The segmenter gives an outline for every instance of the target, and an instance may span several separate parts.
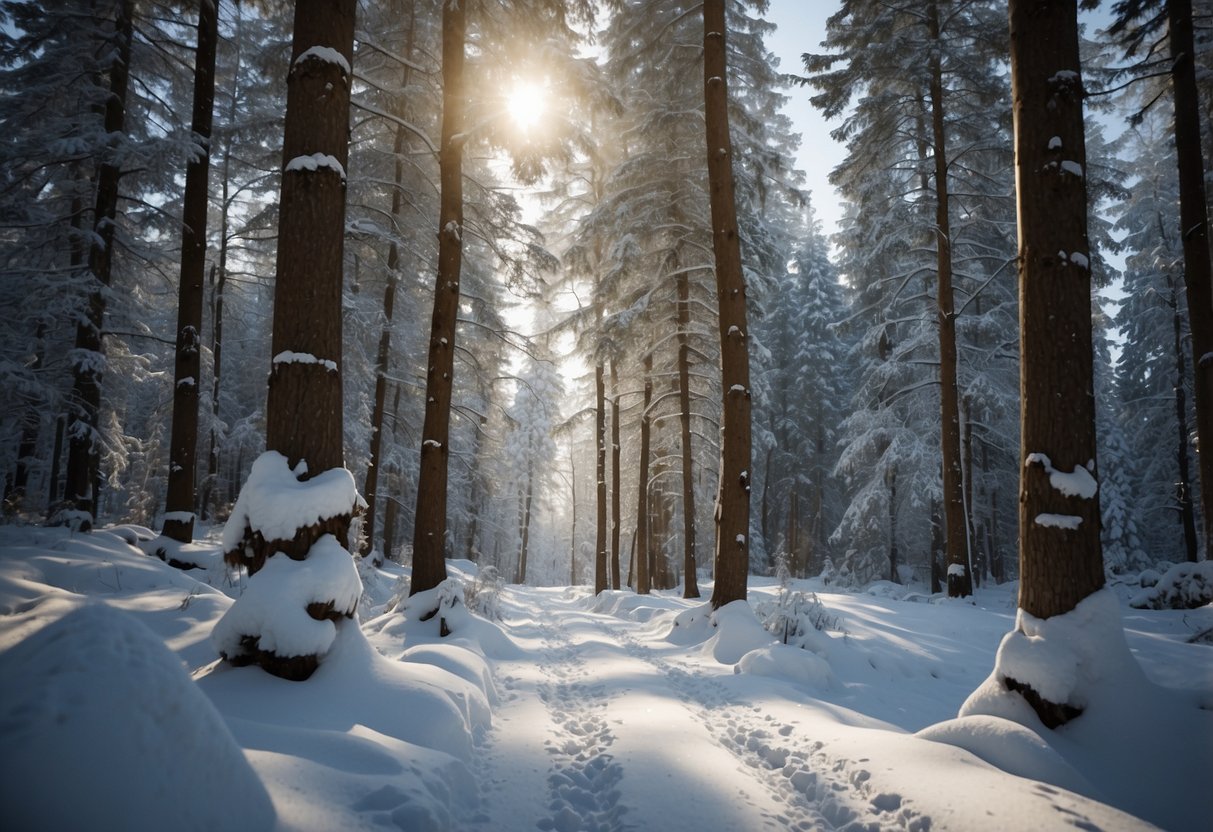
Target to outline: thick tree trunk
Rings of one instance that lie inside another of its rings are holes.
[[[697,571],[696,554],[697,532],[693,469],[693,455],[691,423],[690,368],[689,330],[690,324],[690,294],[689,275],[681,270],[678,277],[679,377],[680,424],[681,435],[683,534],[683,546],[684,598],[699,598],[700,593],[697,583]]]
[[[446,579],[445,544],[449,454],[450,412],[453,384],[455,337],[459,302],[463,228],[462,149],[463,96],[466,29],[466,3],[447,0],[443,5],[443,116],[440,155],[440,182],[439,255],[427,366],[426,405],[420,461],[413,547],[413,573],[410,594],[433,588]]]
[[[1095,490],[1096,468],[1092,336],[1083,103],[1075,0],[1011,0],[1009,13],[1015,135],[1019,244],[1021,392],[1020,573],[1019,607],[1039,619],[1067,613],[1104,584],[1099,503]],[[1053,473],[1073,474],[1055,487]]]
[[[957,383],[957,358],[951,246],[947,153],[945,127],[938,5],[930,1],[927,10],[928,35],[933,47],[930,51],[930,87],[936,214],[938,319],[940,354],[941,446],[943,465],[943,484],[948,597],[963,597],[972,593],[971,566],[969,562],[967,524],[963,488],[960,424]]]
[[[610,557],[611,587],[616,590],[621,589],[620,538],[621,530],[621,460],[620,409],[618,385],[617,362],[612,358],[611,365],[611,431],[612,481],[611,504],[611,540]]]
[[[649,468],[651,425],[649,411],[652,399],[652,353],[648,352],[644,359],[644,391],[640,429],[640,442],[638,468],[636,532],[634,539],[636,568],[635,572],[636,580],[635,591],[639,594],[650,594],[650,574],[649,569],[651,544],[649,498]]]
[[[596,507],[596,527],[594,573],[594,589],[596,595],[608,587],[607,518],[606,455],[606,414],[604,366],[600,359],[595,365],[595,409]]]
[[[88,513],[87,527],[91,528],[98,506],[100,448],[99,437],[102,375],[105,361],[102,331],[108,290],[111,285],[113,252],[115,237],[120,167],[114,153],[124,131],[133,26],[134,0],[122,0],[118,7],[114,28],[114,56],[109,69],[109,91],[104,110],[104,127],[108,149],[102,152],[98,169],[93,228],[93,241],[89,249],[88,264],[91,280],[84,313],[78,320],[73,362],[74,380],[71,401],[65,488],[65,499],[75,510]]]
[[[751,429],[746,294],[735,205],[728,113],[725,0],[705,0],[703,7],[704,23],[704,81],[707,160],[719,311],[719,325],[723,403],[720,476],[716,513],[715,582],[711,603],[713,609],[746,597],[749,560]]]
[[[187,165],[184,198],[182,250],[180,269],[173,406],[166,511],[162,532],[168,538],[189,543],[193,537],[195,501],[195,456],[198,434],[199,385],[201,380],[201,338],[206,252],[206,229],[209,199],[210,148],[214,102],[219,0],[205,0],[199,3],[193,97],[192,130],[200,151]]]
[[[1201,143],[1199,90],[1196,79],[1192,0],[1167,0],[1172,62],[1171,69],[1175,107],[1175,138],[1179,176],[1181,233],[1195,381],[1196,424],[1204,542],[1207,559],[1213,532],[1213,267],[1211,261],[1204,165]]]
[[[382,438],[386,404],[387,375],[391,356],[391,339],[396,292],[399,282],[399,246],[395,238],[399,231],[399,220],[403,205],[404,154],[406,139],[406,129],[398,123],[395,130],[393,153],[394,174],[391,203],[392,239],[388,252],[386,281],[383,304],[383,320],[375,363],[375,387],[371,423],[370,453],[365,480],[364,494],[367,506],[363,522],[364,536],[360,553],[367,556],[374,548],[378,500],[378,482],[382,459]],[[410,21],[404,49],[404,58],[412,61],[416,26],[415,4],[410,4]],[[402,70],[400,89],[407,89],[410,81],[411,67],[406,63]]]
[[[288,74],[271,354],[272,358],[266,407],[266,448],[283,456],[300,481],[344,466],[341,368],[343,255],[350,88],[356,3],[352,0],[298,0],[295,7],[291,68]],[[253,576],[272,555],[283,554],[296,561],[307,560],[316,542],[329,534],[348,552],[350,525],[357,503],[344,512],[321,518],[309,525],[295,529],[291,538],[268,540],[246,525],[243,542],[223,554],[231,565],[245,565]],[[239,653],[223,654],[235,665],[256,663],[269,673],[292,680],[306,680],[319,665],[319,654],[283,655],[261,644],[263,635],[287,624],[276,618],[266,618],[255,632],[241,634]],[[306,606],[309,617],[339,622],[352,616],[355,609],[338,609],[336,599],[319,597]]]

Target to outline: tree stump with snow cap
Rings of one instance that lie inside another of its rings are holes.
[[[365,505],[355,488],[352,475],[344,468],[328,470],[308,480],[300,480],[283,455],[268,450],[255,463],[222,537],[225,560],[229,565],[247,567],[250,577],[244,593],[216,625],[212,638],[220,654],[234,666],[258,665],[273,675],[290,680],[304,680],[314,672],[335,639],[338,622],[352,617],[363,589],[347,543],[350,521]]]

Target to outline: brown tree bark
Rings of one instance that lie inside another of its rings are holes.
[[[1175,137],[1179,178],[1181,232],[1194,369],[1198,467],[1201,486],[1202,517],[1206,558],[1213,538],[1213,265],[1211,261],[1204,163],[1201,142],[1199,90],[1196,79],[1192,0],[1166,0],[1172,61],[1171,69],[1175,108]]]
[[[364,491],[367,507],[363,521],[364,536],[360,553],[367,556],[374,549],[378,499],[379,472],[382,460],[382,435],[386,406],[387,376],[391,354],[391,339],[396,293],[399,281],[399,247],[394,237],[388,250],[386,281],[383,304],[383,320],[375,363],[375,386],[371,425],[370,455],[366,473]],[[404,166],[402,155],[405,149],[406,129],[398,123],[395,129],[393,152],[394,173],[390,215],[393,235],[397,233],[403,204],[403,188]],[[415,36],[416,20],[415,4],[410,4],[410,21],[404,47],[404,59],[412,60]],[[410,81],[411,67],[406,63],[402,70],[400,89],[407,89]]]
[[[610,571],[612,589],[621,590],[620,541],[621,527],[621,456],[620,411],[617,364],[614,357],[611,362],[611,449],[612,464]]]
[[[1051,484],[1050,470],[1067,473],[1085,471],[1096,478],[1092,335],[1083,103],[1075,0],[1011,0],[1009,10],[1019,244],[1021,392],[1020,579],[1019,607],[1039,619],[1066,613],[1104,584],[1098,498],[1066,493]],[[1034,703],[1038,712],[1049,704]]]
[[[684,598],[699,598],[700,592],[697,584],[696,545],[697,531],[694,489],[691,420],[689,331],[690,325],[690,296],[689,274],[681,269],[677,279],[678,297],[678,345],[681,465],[683,524],[683,546]]]
[[[937,292],[940,356],[941,447],[948,597],[962,597],[972,594],[972,580],[962,474],[960,417],[957,384],[957,357],[951,245],[947,155],[938,4],[932,0],[927,7],[928,38],[931,45],[929,90],[931,106],[936,218]]]
[[[713,609],[746,597],[749,561],[751,428],[746,295],[735,206],[728,112],[725,0],[705,0],[703,5],[704,27],[704,82],[707,161],[719,312],[719,331],[721,348],[722,420],[720,481],[716,507],[715,582],[711,603]]]
[[[636,590],[637,594],[649,594],[651,587],[649,566],[651,541],[650,536],[649,480],[651,433],[651,422],[649,412],[652,399],[652,355],[651,351],[644,356],[644,391],[640,427],[640,442],[638,468],[636,531],[634,537]]]
[[[440,175],[439,257],[427,365],[426,406],[423,426],[413,546],[413,568],[410,594],[430,589],[446,579],[445,546],[449,454],[450,412],[453,387],[455,337],[459,301],[463,226],[462,151],[463,96],[466,30],[466,4],[449,0],[443,4],[442,53],[443,93],[443,122],[439,157]]]
[[[133,27],[133,0],[122,0],[117,9],[114,25],[114,53],[109,69],[109,91],[104,110],[104,127],[108,149],[102,152],[97,177],[92,243],[88,253],[87,264],[92,281],[86,300],[86,308],[77,325],[73,365],[74,378],[70,401],[65,489],[65,501],[74,509],[89,514],[87,525],[90,529],[98,509],[100,448],[98,439],[104,354],[102,333],[107,291],[112,282],[112,264],[121,171],[113,152],[124,131]]]
[[[594,572],[594,589],[596,595],[608,587],[607,516],[606,459],[606,415],[604,367],[601,358],[595,365],[595,445],[596,463],[596,530]]]
[[[179,542],[192,542],[195,504],[195,456],[198,434],[199,385],[201,380],[200,354],[206,253],[206,230],[209,201],[210,148],[214,102],[219,0],[199,2],[191,129],[198,143],[199,152],[187,165],[184,198],[182,248],[179,283],[173,407],[170,446],[170,460],[163,535]]]
[[[301,480],[344,466],[341,369],[343,254],[350,89],[356,0],[296,0],[290,68],[288,73],[271,352],[273,356],[266,403],[267,449],[280,453]],[[244,542],[224,554],[230,564],[247,566],[251,576],[270,558],[279,552],[295,560],[306,560],[315,542],[329,533],[349,551],[349,528],[356,505],[348,511],[296,529],[291,540],[268,540],[246,526]],[[260,646],[261,633],[242,634],[240,654],[224,656],[235,665],[257,664],[271,674],[291,680],[306,680],[320,663],[317,655],[285,656]],[[334,599],[318,599],[306,608],[311,618],[339,621],[353,616],[354,609],[336,609]]]
[[[1172,310],[1175,362],[1175,381],[1173,385],[1177,423],[1176,452],[1178,479],[1176,484],[1180,523],[1184,533],[1186,558],[1190,562],[1198,561],[1198,542],[1195,523],[1188,452],[1189,438],[1188,414],[1186,399],[1186,371],[1183,344],[1183,322],[1173,278],[1169,274],[1167,279],[1170,296],[1166,299]]]

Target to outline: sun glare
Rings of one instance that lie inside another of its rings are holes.
[[[539,84],[528,82],[522,82],[515,85],[507,98],[507,108],[509,115],[515,126],[525,133],[529,133],[538,127],[544,115],[546,108],[546,90]]]

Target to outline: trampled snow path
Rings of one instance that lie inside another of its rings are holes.
[[[560,591],[513,587],[503,605],[509,633],[533,659],[498,663],[496,681],[503,696],[492,729],[477,752],[476,773],[482,785],[480,805],[471,809],[464,821],[469,828],[520,830],[724,829],[836,829],[853,823],[862,830],[931,828],[899,795],[872,789],[864,762],[834,757],[802,729],[731,693],[709,668],[684,667],[663,656],[662,642],[644,624],[584,610],[585,603]],[[547,613],[542,622],[530,617],[538,609]],[[729,666],[717,665],[719,675],[731,675]]]

